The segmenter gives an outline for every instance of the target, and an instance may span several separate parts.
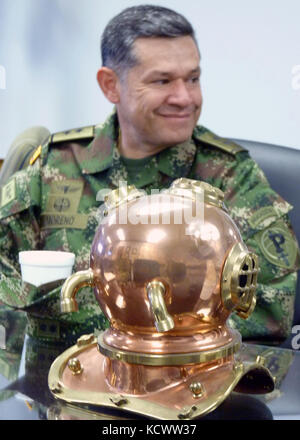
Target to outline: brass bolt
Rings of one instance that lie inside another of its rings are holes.
[[[203,387],[201,383],[199,382],[192,382],[189,387],[189,388],[193,394],[194,399],[202,397],[203,393]]]
[[[78,375],[82,373],[83,369],[80,362],[77,358],[71,358],[68,362],[68,367],[71,371],[73,375]]]

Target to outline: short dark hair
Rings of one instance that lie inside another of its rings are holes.
[[[198,48],[194,30],[192,26],[188,20],[180,14],[170,9],[164,7],[152,5],[140,5],[133,7],[127,8],[110,20],[103,33],[101,40],[101,47],[102,65],[113,69],[120,76],[130,68],[136,65],[138,61],[135,56],[132,50],[133,43],[139,38],[150,38],[159,37],[172,38],[184,36],[191,36]]]

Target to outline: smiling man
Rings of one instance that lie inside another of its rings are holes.
[[[141,158],[157,153],[166,148],[185,141],[190,138],[201,112],[202,98],[200,86],[200,56],[195,40],[190,36],[180,36],[173,38],[138,38],[131,49],[137,62],[127,73],[125,79],[110,68],[104,67],[98,71],[98,81],[101,88],[108,99],[116,105],[119,123],[122,130],[122,141],[120,145],[120,151],[123,156],[131,158]]]
[[[237,317],[231,324],[238,327],[244,338],[261,341],[280,342],[289,335],[292,323],[299,254],[298,246],[287,215],[292,207],[271,189],[262,171],[241,146],[219,137],[203,126],[197,125],[202,105],[200,82],[200,55],[193,27],[183,16],[169,9],[157,6],[142,5],[124,10],[109,22],[103,34],[101,43],[102,65],[97,74],[98,83],[107,99],[115,105],[115,110],[103,124],[48,135],[42,140],[36,139],[36,149],[29,166],[10,177],[2,187],[0,213],[0,298],[6,305],[27,310],[29,319],[29,334],[48,340],[71,340],[82,334],[107,325],[90,288],[78,295],[79,312],[74,314],[59,314],[59,288],[47,285],[38,288],[21,282],[18,261],[18,251],[32,249],[42,249],[72,251],[76,254],[75,271],[86,269],[89,265],[90,248],[98,223],[97,212],[99,205],[97,194],[101,189],[118,187],[121,180],[146,190],[167,188],[176,178],[183,177],[205,181],[222,190],[225,195],[225,202],[248,247],[258,255],[260,267],[256,309],[249,319],[244,321]]]

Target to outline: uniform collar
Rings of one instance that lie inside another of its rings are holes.
[[[117,149],[118,127],[118,121],[115,109],[109,116],[103,124],[96,125],[94,131],[95,133],[94,138],[86,148],[85,147],[82,153],[84,156],[80,162],[81,169],[83,174],[93,174],[101,172],[112,166],[113,162],[114,150],[118,151]]]
[[[158,156],[158,167],[159,171],[165,174],[170,177],[174,178],[185,177],[190,173],[194,160],[196,152],[196,146],[193,139],[189,139],[189,140],[181,144],[176,145],[173,147],[168,148],[160,153]]]
[[[113,186],[118,186],[120,180],[127,180],[128,174],[117,147],[117,143],[119,128],[117,114],[115,109],[104,123],[95,127],[95,136],[91,143],[84,149],[84,158],[81,162],[81,165],[83,174],[92,174],[108,170],[107,178]],[[152,168],[144,171],[143,178],[138,186],[142,187],[154,182],[158,171],[174,179],[187,176],[190,172],[193,164],[196,151],[196,146],[192,138],[187,141],[169,148],[153,156]]]

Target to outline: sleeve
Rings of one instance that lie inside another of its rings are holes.
[[[71,343],[75,342],[78,337],[84,333],[90,333],[97,329],[104,329],[108,327],[108,322],[99,307],[91,288],[83,288],[78,299],[79,311],[75,313],[60,313],[60,300],[61,280],[44,284],[38,287],[31,284],[22,282],[18,257],[19,251],[43,249],[40,231],[40,220],[42,208],[41,180],[39,160],[35,164],[13,175],[1,189],[0,220],[0,303],[14,309],[21,309],[26,312],[28,324],[27,331],[29,335],[47,341],[63,341]]]
[[[240,230],[247,247],[258,255],[260,272],[258,277],[257,296],[257,301],[254,313],[245,321],[233,314],[230,319],[231,325],[240,331],[244,339],[250,339],[254,341],[279,343],[290,335],[293,318],[296,292],[297,272],[300,266],[299,246],[288,217],[288,213],[293,207],[271,188],[264,174],[257,164],[252,160],[247,152],[238,153],[235,161],[230,163],[225,173],[221,188],[225,194],[225,202],[230,214]]]
[[[1,189],[0,224],[0,300],[5,304],[11,307],[18,308],[24,308],[35,300],[33,292],[37,289],[26,289],[22,288],[20,269],[18,258],[19,251],[26,250],[39,249],[39,226],[38,219],[40,200],[40,179],[38,165],[25,169],[13,175]]]

